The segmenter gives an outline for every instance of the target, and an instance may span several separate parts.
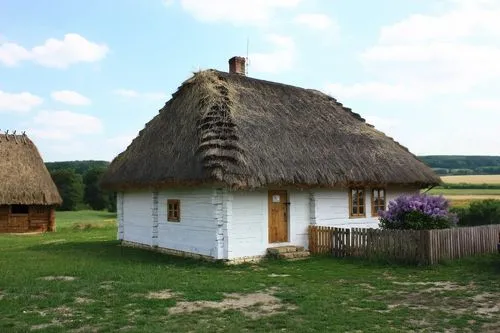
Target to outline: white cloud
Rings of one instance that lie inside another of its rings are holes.
[[[173,5],[174,4],[174,0],[164,0],[162,1],[164,6],[169,7]]]
[[[32,134],[36,137],[44,139],[69,139],[79,135],[88,135],[102,132],[103,128],[102,122],[99,118],[89,115],[71,112],[69,111],[56,111],[42,110],[34,118],[32,128],[27,132]]]
[[[168,98],[166,94],[161,92],[139,92],[134,90],[126,89],[117,89],[113,91],[113,93],[120,96],[128,98],[140,98],[150,100],[161,100],[165,101]]]
[[[120,153],[125,150],[132,140],[137,134],[133,135],[125,134],[119,134],[116,136],[105,136],[109,133],[102,133],[93,135],[81,136],[76,136],[69,138],[65,136],[50,135],[49,131],[41,133],[42,139],[31,132],[26,132],[31,136],[36,137],[37,141],[37,145],[46,161],[65,160],[105,160],[110,161]]]
[[[433,154],[498,155],[500,143],[500,136],[496,135],[498,131],[498,116],[495,112],[481,113],[480,117],[474,112],[458,112],[453,108],[448,108],[444,107],[444,112],[436,112],[434,109],[431,114],[421,114],[411,123],[406,125],[406,133],[402,133],[411,151],[417,154]],[[415,128],[422,129],[426,131],[416,131],[420,134],[415,134]],[[401,136],[395,136],[399,140]]]
[[[394,24],[381,28],[377,44],[365,50],[360,56],[361,61],[367,71],[375,77],[374,82],[360,83],[352,87],[339,86],[347,95],[353,94],[370,98],[408,100],[423,99],[441,94],[464,94],[483,84],[500,86],[500,68],[498,64],[500,57],[500,2],[486,0],[481,1],[449,0],[445,10],[433,15],[412,15]]]
[[[378,116],[371,115],[365,116],[363,117],[365,118],[367,123],[373,125],[378,130],[388,134],[392,131],[398,126],[400,125],[400,121],[398,119],[382,117]]]
[[[268,23],[271,19],[276,11],[286,9],[295,8],[302,0],[213,0],[209,1],[191,0],[181,0],[181,4],[183,8],[197,19],[202,21],[211,22],[223,21],[231,23],[235,25],[262,25]]]
[[[495,111],[500,112],[500,99],[475,99],[467,101],[466,101],[464,105],[472,112],[473,111]]]
[[[419,14],[413,15],[395,24],[382,28],[379,41],[386,44],[397,43],[425,43],[431,41],[455,41],[481,34],[479,35],[500,36],[500,22],[498,18],[500,15],[500,7],[498,2],[494,1],[469,0],[465,1],[449,1],[453,6],[449,11],[436,15],[423,15]]]
[[[0,44],[0,62],[7,66],[14,66],[23,61],[30,60],[43,66],[62,69],[66,68],[70,65],[81,62],[95,62],[103,59],[110,49],[104,44],[99,44],[92,42],[77,34],[71,33],[65,35],[62,40],[51,38],[47,39],[44,44],[34,47],[29,50],[22,46],[14,43],[4,43]]]
[[[292,68],[296,60],[296,49],[294,41],[291,37],[274,34],[271,34],[266,36],[267,41],[274,46],[274,50],[264,53],[253,53],[249,55],[249,69],[252,71],[270,73],[277,73],[286,71]]]
[[[107,149],[111,152],[111,156],[113,157],[124,151],[132,141],[137,135],[138,134],[125,134],[106,139],[106,143]]]
[[[301,14],[296,16],[294,20],[295,23],[305,26],[311,29],[318,30],[323,30],[331,28],[337,33],[339,29],[337,23],[333,21],[330,17],[324,14]]]
[[[4,92],[0,90],[0,112],[4,111],[23,112],[27,112],[43,103],[43,99],[37,96],[27,92],[15,93],[10,93]]]
[[[18,45],[14,43],[0,43],[0,62],[7,66],[15,66],[19,61],[27,60],[31,58],[30,52],[23,47]]]
[[[50,152],[55,155],[58,156],[58,160],[76,160],[97,159],[94,152],[90,154],[89,153],[88,145],[81,141],[77,140],[65,140],[64,144],[60,144],[55,141],[51,143],[48,147]]]
[[[51,93],[51,97],[56,101],[67,104],[72,105],[90,105],[91,103],[90,99],[84,96],[77,92],[68,90],[62,90],[60,91],[55,91]]]
[[[324,89],[326,93],[341,100],[345,99],[360,98],[364,98],[382,101],[401,101],[416,100],[422,97],[422,94],[417,90],[408,89],[404,86],[387,84],[379,82],[370,82],[366,83],[360,83],[349,85],[345,85],[336,83],[328,84]]]

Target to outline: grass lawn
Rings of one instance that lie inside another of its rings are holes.
[[[429,268],[403,266],[319,257],[303,261],[288,262],[270,261],[255,265],[228,266],[173,257],[130,248],[122,248],[115,239],[116,230],[112,222],[113,215],[99,212],[79,212],[57,214],[58,232],[39,235],[0,235],[0,332],[314,332],[500,332],[500,255],[478,257]]]

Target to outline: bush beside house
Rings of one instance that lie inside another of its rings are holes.
[[[449,211],[449,203],[443,196],[433,196],[422,194],[417,194],[413,195],[407,195],[401,196],[390,202],[386,211],[380,211],[380,227],[383,229],[410,229],[415,230],[438,229],[443,229],[452,227],[457,224],[457,216]]]
[[[471,203],[469,207],[461,208],[453,208],[452,211],[457,214],[459,220],[458,225],[461,226],[472,226],[494,224],[500,224],[500,200],[490,199],[486,199],[488,200],[475,201]]]

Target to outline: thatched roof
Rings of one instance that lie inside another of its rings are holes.
[[[25,135],[0,134],[0,205],[20,204],[31,205],[51,205],[60,204],[62,200],[54,183],[36,147],[30,139]]]
[[[214,183],[239,188],[253,188],[271,185],[332,187],[336,186],[410,184],[423,187],[439,183],[439,177],[405,148],[367,123],[358,115],[329,96],[317,91],[211,70],[197,73],[184,83],[154,118],[144,128],[123,153],[113,160],[103,180],[103,186],[114,189],[160,187],[191,184]]]

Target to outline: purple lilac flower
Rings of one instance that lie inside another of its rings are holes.
[[[422,194],[416,194],[414,195],[404,195],[397,198],[389,203],[387,211],[383,211],[379,212],[380,217],[388,221],[388,222],[397,224],[402,222],[404,214],[414,211],[418,211],[430,217],[450,220],[455,225],[457,221],[456,215],[449,213],[449,202],[442,196],[434,196]]]

